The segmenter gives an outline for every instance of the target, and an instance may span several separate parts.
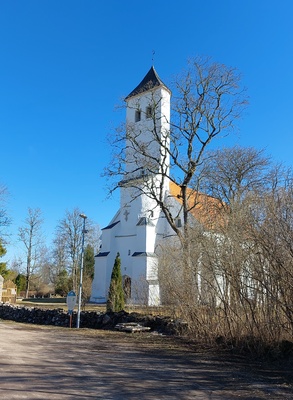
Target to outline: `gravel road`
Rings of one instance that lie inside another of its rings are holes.
[[[173,339],[148,333],[132,334],[81,329],[70,329],[19,324],[8,321],[0,321],[0,398],[4,400],[25,399],[75,400],[80,399],[128,399],[133,400],[196,399],[200,400],[207,399],[215,400],[220,399],[293,399],[293,389],[277,371],[258,370],[242,363],[217,358],[211,354],[200,353],[185,346],[177,343]]]

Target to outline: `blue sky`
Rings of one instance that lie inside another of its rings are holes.
[[[9,231],[12,236],[6,259],[10,259],[19,252],[16,236],[17,229],[26,217],[28,207],[42,209],[45,235],[49,244],[58,221],[64,217],[65,211],[78,207],[102,228],[109,222],[119,206],[118,194],[111,199],[106,199],[106,181],[100,174],[109,161],[111,151],[106,140],[108,133],[124,119],[124,112],[114,110],[121,101],[142,79],[152,64],[152,51],[155,50],[154,62],[157,72],[166,84],[185,66],[188,58],[197,55],[209,55],[216,61],[238,68],[242,75],[251,102],[239,126],[239,134],[219,142],[219,146],[237,144],[264,149],[276,160],[292,166],[293,137],[292,133],[293,54],[292,50],[293,34],[293,2],[289,0],[180,0],[150,0],[146,2],[114,0],[0,0],[0,111],[1,165],[0,182],[8,187],[10,195],[7,207],[13,222]]]

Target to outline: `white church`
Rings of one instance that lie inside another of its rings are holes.
[[[115,257],[119,251],[121,262],[121,272],[123,277],[124,287],[129,302],[134,304],[143,302],[149,305],[160,305],[160,287],[158,279],[157,262],[157,247],[160,242],[174,233],[157,203],[144,188],[151,178],[153,183],[152,190],[159,190],[165,201],[171,202],[174,213],[178,218],[178,224],[180,224],[180,203],[177,197],[178,187],[168,180],[169,158],[168,154],[170,125],[170,104],[171,92],[161,80],[152,66],[140,83],[126,98],[126,147],[124,177],[120,184],[120,208],[108,225],[102,229],[102,245],[100,251],[95,257],[95,270],[92,288],[91,302],[102,303],[106,302]],[[147,146],[153,156],[151,161],[144,158],[143,146]],[[136,151],[136,145],[141,151]]]

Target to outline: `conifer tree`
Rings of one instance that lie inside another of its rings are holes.
[[[92,281],[94,277],[94,266],[95,262],[94,253],[94,247],[89,244],[85,247],[84,256],[84,275],[90,279]]]
[[[23,291],[23,293],[26,289],[26,276],[23,274],[18,274],[15,279],[14,281],[15,285],[16,283],[17,289],[18,294]]]
[[[110,285],[108,294],[107,307],[107,312],[116,312],[121,311],[124,307],[124,294],[122,282],[121,267],[121,262],[120,255],[121,254],[117,253],[112,271]]]
[[[0,276],[1,274],[4,279],[7,274],[8,276],[9,271],[7,270],[7,266],[6,262],[0,262]],[[6,254],[6,250],[0,238],[0,258]]]

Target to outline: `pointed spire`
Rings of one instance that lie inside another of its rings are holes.
[[[153,65],[140,83],[125,99],[126,100],[141,93],[146,92],[155,88],[156,87],[163,86],[167,89],[169,90],[159,77],[154,67]]]

